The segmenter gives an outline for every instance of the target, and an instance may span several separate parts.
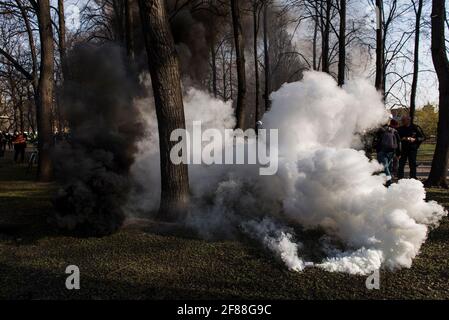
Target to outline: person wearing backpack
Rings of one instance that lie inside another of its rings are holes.
[[[391,126],[391,119],[388,123],[378,130],[375,141],[378,162],[384,166],[384,171],[387,177],[387,186],[392,183],[393,164],[394,156],[399,157],[401,154],[401,142],[400,137],[397,130]]]
[[[408,159],[410,170],[410,178],[417,179],[416,170],[417,165],[416,164],[417,153],[420,145],[425,140],[425,136],[422,130],[419,126],[411,123],[411,117],[407,115],[402,118],[402,126],[398,128],[398,130],[401,140],[402,148],[401,157],[399,161],[398,174],[398,179],[404,178],[404,169]]]

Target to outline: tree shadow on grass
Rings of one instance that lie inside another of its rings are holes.
[[[46,299],[69,300],[91,299],[95,300],[116,299],[131,299],[135,300],[146,299],[158,300],[163,299],[234,299],[239,297],[231,293],[219,292],[212,290],[202,290],[186,288],[179,288],[163,285],[159,286],[155,283],[143,284],[138,284],[122,279],[118,275],[116,279],[105,279],[100,275],[96,277],[85,273],[80,269],[80,290],[68,290],[65,285],[66,278],[70,275],[65,274],[65,269],[55,270],[50,271],[46,270],[8,264],[0,262],[0,273],[9,276],[0,281],[0,299],[11,300],[48,300]]]

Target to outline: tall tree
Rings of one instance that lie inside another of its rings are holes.
[[[271,102],[269,98],[271,91],[271,72],[270,57],[268,39],[268,12],[269,0],[264,1],[263,23],[264,27],[263,28],[263,34],[264,56],[264,70],[265,84],[264,93],[265,111],[270,110],[271,106]]]
[[[322,32],[322,71],[328,73],[330,72],[330,64],[329,53],[330,45],[329,47],[330,38],[331,16],[332,0],[325,0],[326,4],[324,9],[324,13],[320,16],[324,20],[322,24],[323,25]]]
[[[159,213],[159,217],[164,220],[174,220],[186,212],[189,200],[189,184],[187,163],[174,164],[170,158],[170,150],[178,142],[169,140],[174,129],[185,129],[185,120],[180,79],[180,67],[165,8],[165,0],[139,0],[140,12],[153,90],[158,124],[160,155],[161,183],[161,199]]]
[[[439,82],[439,112],[437,132],[437,141],[433,158],[432,165],[426,185],[431,186],[435,186],[448,187],[446,179],[448,170],[449,144],[449,62],[446,49],[445,41],[446,14],[445,1],[439,0],[432,0],[431,27],[431,45],[432,59]]]
[[[253,5],[252,9],[253,13],[253,38],[254,36],[253,43],[254,64],[255,82],[255,122],[257,123],[260,117],[259,93],[260,90],[258,64],[258,26],[259,20],[258,16],[259,8],[259,0],[253,0]]]
[[[67,77],[66,49],[66,31],[64,9],[64,0],[58,0],[58,44],[61,70],[60,75],[61,82],[63,83],[65,77]],[[57,109],[58,125],[58,129],[60,132],[64,131],[63,117],[61,108],[62,100],[61,96],[57,95],[56,100]]]
[[[212,38],[210,42],[210,53],[211,61],[212,81],[212,92],[215,98],[217,97],[217,91],[218,93],[217,84],[217,67],[216,60],[217,62],[216,56],[217,50],[215,47],[215,40],[213,35]]]
[[[231,9],[233,28],[235,46],[238,90],[237,94],[236,117],[237,119],[236,128],[246,129],[247,106],[246,95],[246,82],[245,59],[245,42],[243,36],[242,26],[241,22],[239,0],[231,0]]]
[[[35,93],[35,98],[37,98],[38,78],[38,71],[37,52],[33,34],[33,30],[25,7],[20,0],[16,0],[17,5],[21,13],[22,18],[24,22],[27,33],[28,39],[28,44],[30,48],[31,57],[32,63],[32,70],[28,77],[25,71],[25,77],[31,80],[32,87]]]
[[[383,0],[376,0],[376,64],[375,85],[376,89],[384,93],[385,90],[384,85],[385,81],[384,80],[384,50],[383,27]]]
[[[115,39],[121,43],[126,44],[126,28],[125,24],[126,24],[125,12],[126,0],[113,0],[111,1],[104,1],[103,7],[112,2],[113,24],[113,32]]]
[[[66,29],[65,25],[64,6],[64,0],[58,0],[58,10],[59,34],[58,32],[59,38],[59,46],[60,62],[62,70],[63,75],[64,77],[66,66],[65,58],[66,56]]]
[[[134,48],[134,37],[133,33],[134,27],[134,21],[132,7],[132,0],[125,0],[125,32],[126,50],[128,58],[132,61],[134,60],[135,51]]]
[[[413,74],[413,78],[411,87],[410,106],[410,112],[411,122],[413,123],[415,115],[416,105],[416,95],[418,79],[419,67],[419,56],[420,34],[421,19],[423,4],[423,0],[418,0],[417,3],[413,0],[414,9],[416,18],[415,27],[415,34],[414,51]]]
[[[38,181],[50,181],[52,178],[53,170],[51,156],[51,152],[53,144],[52,109],[54,86],[54,50],[52,24],[50,12],[50,5],[49,0],[39,0],[38,5],[38,19],[40,39],[41,49],[41,55],[40,74],[38,88],[37,118],[39,155],[38,168]]]
[[[313,31],[312,50],[312,60],[313,70],[318,70],[317,51],[317,45],[318,33],[319,21],[318,16],[319,18],[319,11],[317,3],[315,3],[313,7],[314,8],[313,21],[314,27]]]
[[[339,43],[339,49],[338,56],[339,54],[338,67],[338,85],[343,86],[345,79],[346,55],[346,0],[340,0],[339,16],[340,18],[339,35],[338,39]]]

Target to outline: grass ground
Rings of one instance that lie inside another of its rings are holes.
[[[47,225],[46,218],[52,211],[51,196],[55,185],[32,182],[33,174],[26,174],[24,166],[11,166],[11,159],[0,159],[0,299],[156,299],[173,298],[177,299],[222,298],[277,299],[364,299],[368,298],[395,299],[449,299],[449,222],[446,217],[440,227],[432,231],[411,269],[405,269],[394,272],[381,271],[380,290],[367,290],[365,286],[366,277],[335,273],[329,273],[316,269],[307,269],[301,273],[290,272],[281,264],[255,244],[244,241],[206,241],[185,236],[152,231],[152,227],[128,227],[113,235],[101,238],[77,238],[58,234]],[[78,265],[81,275],[81,289],[68,291],[65,287],[65,267],[71,264]],[[449,192],[435,189],[428,192],[429,197],[449,207]]]
[[[419,162],[431,162],[434,152],[435,148],[435,144],[428,143],[424,143],[420,146],[417,158],[418,163]]]

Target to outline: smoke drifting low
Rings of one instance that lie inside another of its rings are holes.
[[[68,57],[69,65],[74,66],[65,80],[63,98],[64,114],[70,126],[70,141],[58,144],[54,156],[56,177],[62,186],[54,201],[57,214],[55,219],[58,226],[81,234],[98,235],[108,234],[120,227],[125,217],[122,207],[126,202],[131,185],[129,170],[137,150],[137,141],[142,131],[140,115],[133,102],[134,97],[139,94],[139,85],[135,83],[126,66],[126,61],[120,48],[113,46],[103,46],[84,45],[75,47]]]
[[[190,211],[183,222],[205,238],[228,237],[243,233],[258,241],[291,269],[297,271],[313,266],[330,271],[365,274],[381,267],[392,269],[410,267],[426,238],[429,228],[435,227],[447,212],[434,201],[425,202],[425,190],[418,180],[403,180],[387,189],[384,185],[386,176],[374,174],[381,169],[381,164],[369,160],[358,148],[360,144],[357,133],[377,127],[388,119],[381,98],[373,86],[364,80],[353,81],[341,89],[329,75],[308,71],[301,82],[286,84],[272,94],[272,109],[263,118],[265,129],[279,129],[279,144],[276,150],[279,154],[278,173],[272,176],[260,176],[258,165],[189,165],[189,176],[192,198]],[[142,75],[140,84],[135,83],[136,77],[129,74],[120,48],[80,46],[70,54],[70,65],[80,66],[65,80],[64,102],[66,117],[70,123],[71,137],[69,143],[59,145],[55,154],[57,177],[62,186],[54,202],[57,211],[56,220],[59,226],[84,234],[105,235],[120,227],[126,215],[148,216],[157,211],[160,193],[159,147],[156,115],[152,97],[140,94],[151,91],[149,80]],[[202,121],[203,129],[213,128],[221,131],[235,127],[235,119],[231,101],[223,102],[198,89],[186,88],[184,95],[186,128],[191,131],[194,121]],[[299,241],[307,231],[317,229],[326,233],[319,240],[319,250],[325,256],[318,259],[307,253],[307,246]]]
[[[372,85],[363,79],[352,81],[342,90],[328,74],[307,71],[302,82],[286,84],[271,96],[273,109],[262,118],[266,129],[279,129],[279,170],[275,176],[259,176],[257,166],[243,165],[189,165],[190,183],[193,199],[190,215],[184,221],[205,237],[229,236],[242,231],[262,244],[293,270],[300,271],[309,266],[315,266],[326,270],[359,274],[367,274],[380,267],[392,269],[410,267],[426,238],[429,228],[435,227],[447,212],[434,201],[425,202],[425,190],[420,182],[415,180],[403,180],[389,188],[385,188],[386,176],[375,174],[383,168],[376,160],[370,161],[357,147],[361,146],[357,133],[374,128],[385,122],[387,115],[380,96]],[[159,185],[157,132],[151,128],[150,138],[139,143],[139,151],[131,170],[134,179],[139,182],[127,207],[131,215],[139,211],[152,211],[158,207],[158,195],[154,187]],[[185,96],[186,128],[191,127],[194,120],[203,120],[203,126],[222,130],[234,126],[232,106],[195,89],[189,89]],[[306,248],[297,240],[303,236],[301,231],[323,229],[326,235],[320,239],[320,249],[326,258],[316,261],[303,255]],[[145,118],[148,129],[156,126],[155,112],[148,108]]]

